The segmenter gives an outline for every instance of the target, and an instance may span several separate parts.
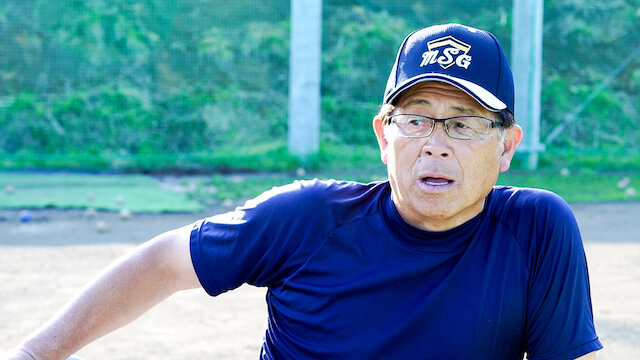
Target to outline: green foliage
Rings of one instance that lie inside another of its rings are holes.
[[[640,34],[636,31],[640,23],[640,14],[637,1],[594,1],[575,0],[571,1],[545,1],[545,36],[544,56],[542,105],[543,109],[542,129],[543,134],[549,131],[582,105],[598,86],[613,75],[614,71],[640,42]],[[638,148],[638,113],[640,109],[637,97],[640,86],[638,77],[634,77],[639,65],[636,58],[630,65],[581,112],[576,122],[567,129],[551,146],[556,149],[580,149],[588,152],[596,149],[618,152]]]
[[[390,16],[386,11],[377,13],[361,7],[352,7],[338,8],[332,16],[325,20],[325,28],[330,31],[325,36],[323,58],[323,92],[342,99],[348,99],[355,102],[376,100],[380,99],[392,64],[391,61],[380,61],[380,58],[393,59],[403,38],[412,30],[403,18]]]
[[[196,0],[124,0],[62,1],[5,0],[0,7],[0,138],[0,168],[28,168],[107,169],[131,171],[293,169],[300,165],[314,168],[331,167],[345,160],[356,168],[364,163],[359,153],[377,162],[377,150],[370,123],[377,110],[399,42],[413,29],[436,23],[459,22],[493,31],[510,54],[512,0],[462,0],[435,2],[373,0],[323,1],[322,104],[322,151],[303,164],[286,154],[289,35],[289,0],[219,2]],[[545,21],[542,97],[542,138],[579,109],[578,119],[547,147],[548,153],[542,155],[541,164],[546,167],[578,156],[584,166],[612,166],[600,153],[623,154],[632,167],[640,147],[640,61],[635,59],[583,109],[579,108],[640,43],[638,1],[545,1]]]

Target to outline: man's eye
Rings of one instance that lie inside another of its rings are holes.
[[[454,127],[460,129],[465,129],[469,128],[469,126],[462,122],[458,122],[460,121],[454,123]]]
[[[408,121],[408,125],[412,126],[421,127],[419,126],[424,126],[425,122],[423,119],[415,118],[413,119],[409,119]]]

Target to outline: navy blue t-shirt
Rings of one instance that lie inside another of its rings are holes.
[[[298,182],[271,190],[232,212],[205,219],[196,224],[191,235],[191,255],[196,272],[205,290],[214,296],[246,283],[267,287],[268,321],[262,352],[262,359],[522,359],[525,351],[530,359],[573,359],[602,347],[594,330],[588,275],[584,251],[575,218],[566,203],[556,195],[542,190],[495,187],[487,198],[483,212],[463,225],[445,232],[429,232],[412,227],[401,218],[392,201],[388,182],[366,184],[316,180]]]

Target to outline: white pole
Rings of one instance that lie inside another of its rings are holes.
[[[515,113],[516,120],[523,127],[525,134],[519,150],[528,152],[527,167],[532,170],[536,169],[538,165],[539,151],[543,151],[544,147],[540,142],[541,84],[542,61],[543,23],[543,0],[514,0],[513,11],[514,16],[512,34],[512,65],[516,90]]]
[[[291,0],[290,68],[289,75],[288,148],[290,153],[304,161],[311,155],[317,153],[319,149],[320,119],[320,94],[321,60],[322,6],[322,0]]]

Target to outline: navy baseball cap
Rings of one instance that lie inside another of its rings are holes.
[[[404,91],[416,84],[426,81],[440,81],[456,86],[470,95],[486,108],[495,112],[507,109],[514,114],[514,89],[513,76],[504,51],[498,40],[491,33],[459,24],[446,24],[433,26],[415,31],[406,37],[400,48],[389,78],[384,95],[384,103],[392,103]]]

